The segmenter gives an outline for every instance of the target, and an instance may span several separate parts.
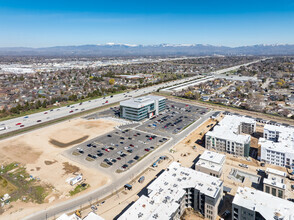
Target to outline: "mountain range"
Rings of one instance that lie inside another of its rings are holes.
[[[217,55],[294,55],[294,45],[286,44],[263,45],[244,46],[236,47],[218,46],[199,44],[169,44],[147,45],[139,45],[121,44],[110,43],[106,44],[91,45],[69,46],[61,46],[37,48],[23,47],[0,47],[0,56],[194,56]]]

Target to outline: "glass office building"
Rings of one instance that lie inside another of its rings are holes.
[[[120,116],[123,118],[135,121],[139,121],[146,118],[151,118],[156,115],[158,115],[161,111],[165,110],[166,104],[166,99],[165,97],[149,95],[143,97],[135,98],[128,100],[120,102]]]

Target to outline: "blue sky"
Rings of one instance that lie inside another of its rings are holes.
[[[234,46],[260,44],[273,44],[277,43],[284,44],[294,44],[294,0],[266,1],[262,0],[232,1],[218,0],[200,1],[196,0],[192,1],[186,0],[177,1],[169,0],[128,1],[106,0],[78,0],[49,0],[38,1],[32,0],[0,0],[0,47],[11,47],[15,46],[34,47],[92,44],[101,44],[109,42],[135,44],[158,44],[162,43],[181,44],[191,44],[196,43],[217,45]]]

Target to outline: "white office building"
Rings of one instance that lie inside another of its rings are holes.
[[[147,187],[148,194],[147,196],[143,195],[117,219],[119,220],[140,219],[180,219],[181,216],[186,208],[191,207],[198,211],[206,218],[211,220],[217,218],[218,208],[220,202],[222,198],[223,188],[223,182],[218,178],[181,166],[179,163],[173,162],[156,180]]]
[[[251,137],[249,134],[256,132],[256,122],[254,119],[246,117],[231,115],[226,115],[219,123],[219,124],[215,126],[213,130],[206,133],[205,138],[205,145],[207,149],[214,149],[221,152],[224,152],[240,156],[248,157],[249,155]]]
[[[217,177],[221,177],[223,169],[223,166],[225,162],[225,155],[217,153],[212,151],[208,151],[206,150],[200,157],[196,164],[195,165],[195,170],[198,171]]]
[[[268,163],[280,166],[286,166],[294,169],[294,129],[289,127],[270,125],[264,125],[264,138],[259,138],[260,152],[260,160]]]
[[[294,220],[294,203],[284,199],[279,198],[270,194],[257,190],[246,187],[239,187],[235,196],[232,203],[232,220],[242,220],[246,219],[251,220],[251,219],[264,220],[264,219],[268,220],[272,219],[281,220]]]
[[[131,120],[138,121],[139,121],[146,118],[150,118],[154,116],[159,114],[161,111],[165,110],[166,104],[166,98],[161,96],[147,95],[149,96],[138,97],[140,98],[134,98],[124,101],[120,102],[120,117]]]

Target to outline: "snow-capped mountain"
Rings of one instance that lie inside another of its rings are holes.
[[[150,56],[154,55],[173,56],[193,56],[216,55],[294,55],[294,45],[284,44],[275,44],[269,45],[263,44],[259,45],[235,47],[219,46],[199,44],[169,44],[147,45],[124,44],[120,43],[108,43],[106,44],[89,45],[71,46],[61,46],[41,48],[12,47],[8,48],[0,48],[0,55],[26,56]]]

